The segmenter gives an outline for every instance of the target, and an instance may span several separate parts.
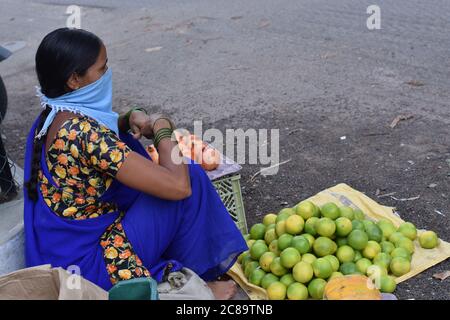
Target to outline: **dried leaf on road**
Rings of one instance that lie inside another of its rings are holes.
[[[412,86],[421,87],[419,86],[424,86],[424,83],[420,81],[416,80],[412,80],[405,83]]]
[[[389,197],[392,198],[393,200],[400,201],[411,201],[416,200],[420,198],[420,194],[419,196],[408,198],[398,198],[391,196]]]
[[[442,281],[449,277],[450,277],[450,270],[449,270],[439,273],[433,275],[434,278],[439,279]]]
[[[148,52],[153,52],[158,51],[162,49],[163,48],[159,46],[159,47],[146,48],[145,51]]]
[[[271,24],[270,20],[266,19],[262,19],[259,24],[258,27],[259,29],[267,27],[271,25]]]
[[[395,194],[396,194],[396,192],[392,192],[390,193],[379,195],[376,197],[380,198],[392,196]]]
[[[272,169],[281,165],[287,163],[291,161],[291,159],[289,159],[280,163],[278,163],[269,167],[264,168],[257,172],[251,177],[249,181],[252,182],[258,175],[262,174],[266,171]]]
[[[394,128],[400,121],[404,120],[408,120],[414,117],[412,116],[414,115],[400,115],[398,116],[394,119],[390,125],[391,128]]]

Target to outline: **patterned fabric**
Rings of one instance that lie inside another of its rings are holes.
[[[116,284],[119,280],[126,280],[137,277],[150,277],[150,273],[142,264],[142,262],[139,258],[133,251],[132,247],[126,236],[121,223],[120,222],[123,215],[121,215],[115,223],[108,228],[102,237],[100,243],[104,250],[104,258],[106,263],[106,267],[112,284]]]
[[[48,169],[52,175],[54,186],[39,170],[40,184],[40,190],[45,201],[52,211],[63,218],[78,220],[95,218],[118,210],[116,204],[102,201],[101,197],[111,184],[115,176],[131,150],[114,132],[90,118],[83,116],[67,120],[61,127],[47,153],[46,161]],[[105,232],[99,241],[104,250],[104,256],[106,267],[112,283],[137,277],[149,277],[150,273],[142,264],[141,260],[133,251],[131,244],[128,240],[121,223],[123,212],[118,219]]]

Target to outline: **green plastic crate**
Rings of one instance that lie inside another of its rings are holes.
[[[235,174],[222,177],[212,181],[222,201],[239,229],[243,234],[247,234],[248,232],[246,219],[240,183],[240,174]]]

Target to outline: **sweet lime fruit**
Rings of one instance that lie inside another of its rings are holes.
[[[302,232],[305,223],[303,218],[301,216],[297,215],[292,215],[286,219],[285,222],[285,229],[287,233],[294,235],[300,234]]]
[[[397,231],[393,233],[392,233],[389,238],[388,237],[389,242],[393,243],[395,245],[397,241],[401,240],[399,239],[406,237],[403,234]]]
[[[310,218],[313,217],[316,210],[314,203],[310,202],[312,201],[304,200],[306,201],[303,201],[298,204],[297,205],[295,210],[297,215],[301,216],[305,221]]]
[[[286,233],[286,220],[282,220],[277,222],[275,228],[277,238]]]
[[[353,249],[358,250],[363,250],[366,246],[369,240],[368,236],[367,235],[364,231],[358,230],[354,230],[349,234],[348,239],[348,243]]]
[[[305,233],[301,235],[303,237],[309,241],[311,247],[312,247],[315,241],[315,239],[312,235]]]
[[[287,290],[286,286],[282,283],[278,281],[271,283],[266,289],[269,300],[284,300],[286,297]]]
[[[396,232],[396,228],[390,220],[385,219],[381,219],[377,224],[380,229],[382,230],[383,235],[387,240],[392,234],[392,233]]]
[[[401,224],[398,229],[398,232],[402,233],[403,235],[413,241],[417,238],[417,230],[415,226],[410,222],[406,222],[402,224]]]
[[[346,237],[352,230],[352,222],[349,218],[345,217],[339,217],[339,218],[335,220],[336,230],[336,235],[339,237]]]
[[[292,243],[293,236],[289,234],[283,234],[277,239],[278,243],[278,248],[281,252],[282,251],[287,248],[291,246],[291,241]]]
[[[362,254],[365,258],[372,259],[374,259],[381,251],[381,246],[376,241],[370,240],[369,242],[368,240],[366,247],[363,249]]]
[[[395,248],[390,254],[392,258],[399,257],[406,258],[404,259],[411,260],[411,256],[410,252],[406,249],[401,247],[397,248]]]
[[[331,264],[327,259],[323,258],[319,258],[314,261],[312,265],[315,277],[323,279],[325,279],[329,278],[334,270],[333,269]]]
[[[256,223],[258,224],[253,225],[250,230],[250,238],[255,240],[262,239],[264,238],[266,227],[265,225],[261,223]]]
[[[358,220],[362,220],[361,221],[365,219],[365,215],[362,210],[358,209],[354,209],[354,219]]]
[[[287,287],[291,284],[295,282],[295,279],[294,279],[292,274],[291,273],[287,273],[281,277],[279,281],[285,285]]]
[[[278,240],[274,240],[270,243],[269,247],[269,251],[272,252],[278,256],[280,254],[280,250],[278,248]]]
[[[427,249],[432,249],[438,246],[439,245],[439,241],[438,237],[436,233],[432,231],[425,231],[419,235],[419,242],[421,247]]]
[[[358,230],[365,231],[365,228],[363,222],[360,220],[353,220],[352,223],[352,230]]]
[[[380,280],[380,291],[384,293],[392,293],[394,292],[396,288],[396,284],[395,279],[391,276],[385,275],[381,275]]]
[[[277,237],[275,229],[268,229],[265,234],[264,239],[267,245],[269,245],[273,240],[277,239]]]
[[[404,258],[400,257],[396,257],[391,260],[390,267],[392,274],[398,277],[403,275],[409,272],[411,268],[411,266],[410,261]]]
[[[324,279],[317,278],[315,279],[314,279],[309,283],[308,288],[309,295],[314,299],[323,299],[323,298],[325,287],[327,283]]]
[[[301,259],[301,262],[305,262],[310,264],[311,266],[312,264],[317,258],[317,257],[310,253],[306,253],[308,254],[304,254]]]
[[[338,206],[335,204],[330,202],[323,205],[320,210],[323,217],[325,217],[333,220],[337,219],[340,215],[340,212]]]
[[[389,253],[379,252],[381,253],[377,254],[373,260],[373,264],[382,266],[388,270],[390,265],[392,258]]]
[[[257,268],[259,267],[259,263],[255,261],[251,261],[247,263],[244,270],[244,273],[247,278],[249,278],[250,274]]]
[[[358,274],[360,273],[355,263],[353,262],[346,262],[342,264],[341,265],[339,270],[342,274],[347,275],[354,274]]]
[[[280,277],[286,274],[288,270],[284,267],[281,263],[280,257],[276,257],[272,262],[270,265],[270,272],[279,277]]]
[[[250,256],[251,256],[253,260],[259,260],[262,255],[269,250],[267,244],[266,246],[265,242],[260,242],[253,244],[253,245],[250,249]]]
[[[290,247],[283,250],[280,255],[280,262],[282,266],[288,269],[292,268],[293,267],[300,261],[301,257],[300,253],[294,248]]]
[[[287,289],[287,298],[290,300],[307,300],[309,295],[308,289],[305,285],[301,283],[296,282],[291,284],[290,284]]]
[[[343,277],[344,275],[340,272],[333,272],[329,278],[328,281],[329,281],[335,278],[339,277]]]
[[[369,238],[369,240],[374,240],[372,241],[381,242],[382,240],[383,234],[382,230],[376,225],[374,224],[369,226],[368,227],[366,231],[366,232]]]
[[[345,246],[342,246],[337,249],[336,256],[340,263],[350,262],[354,261],[355,256],[355,252],[353,248],[347,245],[343,245]]]
[[[333,254],[337,249],[337,245],[330,239],[326,237],[320,237],[315,240],[315,241],[313,245],[313,249],[315,254],[320,257],[323,257],[327,255]]]
[[[392,243],[388,241],[383,241],[380,243],[381,249],[381,251],[389,254],[395,249],[395,245]]]
[[[260,284],[264,289],[268,289],[267,288],[271,283],[279,281],[279,278],[273,274],[271,273],[267,273],[262,279]]]
[[[318,220],[315,224],[315,229],[317,233],[321,236],[326,237],[332,237],[336,230],[336,225],[334,221],[329,218],[324,217]]]
[[[352,208],[347,206],[343,206],[339,208],[340,216],[340,217],[344,217],[350,219],[348,220],[353,220],[354,218],[354,213]]]
[[[397,248],[403,248],[407,250],[411,255],[414,253],[415,249],[415,245],[414,245],[413,241],[408,238],[404,237],[396,242],[396,244],[395,244]]]
[[[314,275],[314,271],[312,265],[309,263],[302,261],[298,263],[297,263],[292,270],[292,274],[294,279],[298,282],[303,283],[307,283],[312,279]]]
[[[339,270],[340,262],[336,256],[332,255],[328,255],[323,258],[326,259],[327,259],[330,263],[332,267],[334,273],[335,272]]]
[[[337,243],[338,247],[340,247],[344,245],[347,245],[348,243],[348,241],[346,237],[345,238],[343,237],[338,237],[336,240],[336,245]]]
[[[273,213],[268,213],[270,214],[266,214],[263,219],[263,224],[266,226],[268,226],[272,224],[275,224],[276,222],[277,215]]]
[[[369,259],[365,258],[360,258],[356,263],[357,270],[363,274],[366,274],[367,270],[372,264],[372,263]]]
[[[317,233],[315,229],[315,226],[316,222],[320,219],[317,217],[312,217],[308,219],[307,219],[305,223],[304,229],[305,233],[309,234],[316,237]]]
[[[296,249],[300,254],[304,254],[309,252],[311,250],[311,246],[309,241],[303,236],[296,236],[292,239],[291,243],[291,247]]]
[[[255,268],[250,274],[249,279],[250,283],[251,283],[257,286],[260,286],[263,278],[266,274],[267,273],[263,270],[259,268]]]
[[[267,272],[270,272],[270,265],[277,256],[275,253],[271,252],[266,252],[260,257],[259,262],[259,264],[262,269]]]

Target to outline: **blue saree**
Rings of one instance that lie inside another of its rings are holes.
[[[176,271],[184,267],[191,269],[206,281],[210,281],[225,273],[235,262],[239,254],[247,249],[246,243],[230,216],[208,177],[198,163],[188,164],[191,182],[192,195],[185,199],[177,201],[164,200],[132,189],[115,180],[102,196],[102,201],[115,202],[120,210],[126,212],[121,221],[126,234],[136,253],[156,281],[161,282],[166,270]],[[24,192],[24,215],[26,262],[27,267],[46,264],[67,269],[70,266],[78,266],[82,276],[106,290],[112,287],[106,268],[103,249],[100,244],[100,238],[105,231],[119,216],[119,212],[108,213],[95,218],[84,220],[69,220],[56,215],[46,204],[38,188],[38,200],[34,202],[28,198],[26,188]],[[33,142],[38,121],[36,120],[28,134],[24,167],[26,182],[31,174]],[[120,138],[134,151],[150,159],[143,146],[128,133],[120,133]],[[45,147],[41,154],[41,168],[49,181],[53,182],[45,160]]]

